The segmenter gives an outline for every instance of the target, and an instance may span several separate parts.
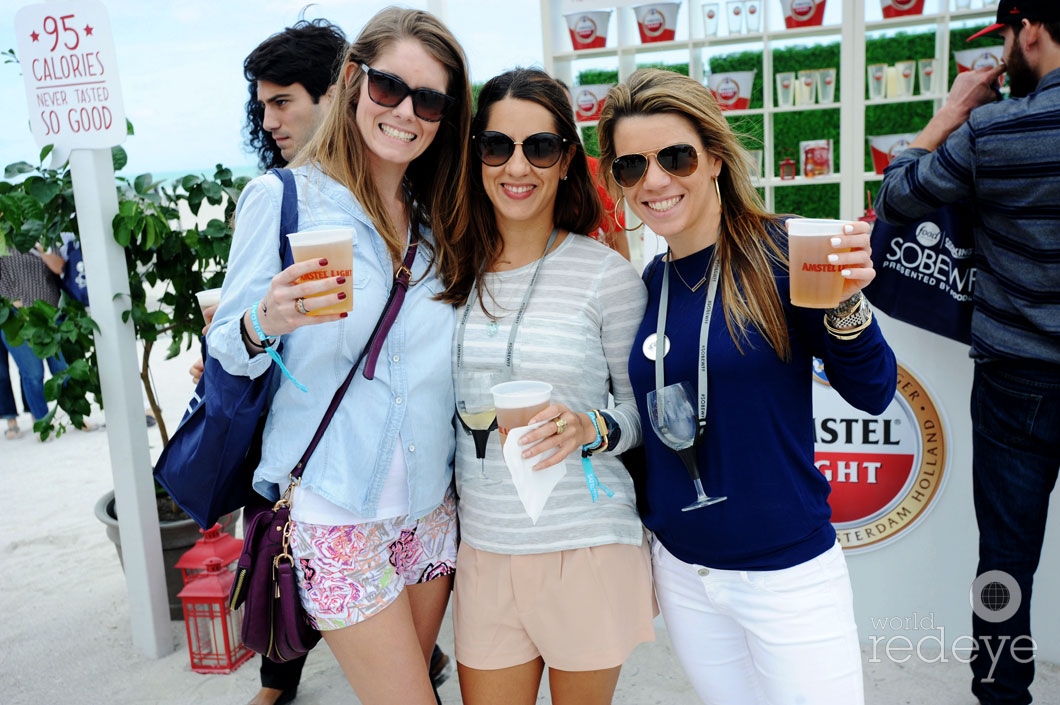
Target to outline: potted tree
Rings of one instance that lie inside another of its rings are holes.
[[[142,349],[139,375],[164,446],[170,435],[152,382],[151,361],[157,343],[165,343],[168,359],[197,343],[204,323],[193,294],[202,289],[218,287],[223,280],[232,235],[231,224],[235,203],[248,178],[235,178],[230,170],[218,164],[212,177],[189,175],[165,184],[145,174],[131,180],[117,176],[119,210],[114,222],[114,238],[126,251],[130,293],[125,318],[131,320]],[[58,409],[77,427],[95,404],[102,405],[93,333],[96,328],[88,309],[69,297],[63,297],[58,309],[42,301],[18,309],[0,298],[0,326],[12,341],[27,340],[41,358],[61,352],[70,367],[49,379],[44,390],[47,400],[56,402],[48,416],[33,425],[42,438],[66,431],[65,421],[55,417]],[[43,149],[37,167],[21,161],[7,166],[0,187],[0,246],[27,251],[39,242],[45,247],[58,246],[64,232],[78,233],[70,174],[66,165],[54,169],[43,166],[51,148]],[[199,538],[198,527],[156,483],[156,492],[167,570],[171,616],[180,619],[183,611],[175,593],[181,589],[180,574],[171,564]],[[98,501],[95,511],[121,554],[112,491]],[[206,204],[223,212],[223,218],[212,218],[201,226],[197,217]],[[119,147],[112,150],[115,172],[126,166],[126,153]],[[228,529],[234,531],[234,517]]]

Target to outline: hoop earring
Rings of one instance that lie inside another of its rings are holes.
[[[717,195],[719,207],[719,211],[723,213],[724,209],[723,210],[722,199],[718,177],[716,175],[713,179]]]
[[[613,216],[616,223],[621,223],[619,216],[621,205],[625,200],[625,196],[623,193],[616,203],[613,212]],[[632,228],[627,228],[623,225],[620,225],[625,232],[633,232],[640,229],[644,224],[642,222]]]

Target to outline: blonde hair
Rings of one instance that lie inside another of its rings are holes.
[[[782,247],[766,230],[770,224],[781,228],[779,216],[767,212],[750,179],[748,154],[731,128],[710,92],[693,78],[659,69],[642,69],[633,73],[627,81],[612,88],[608,94],[597,128],[601,154],[600,172],[605,175],[609,190],[618,198],[622,194],[611,173],[611,166],[616,157],[614,135],[617,123],[627,117],[661,114],[675,115],[687,120],[699,137],[706,150],[720,159],[724,166],[717,178],[723,205],[723,211],[716,252],[721,269],[722,302],[728,329],[739,350],[748,339],[748,327],[753,326],[762,334],[781,359],[790,360],[791,352],[786,319],[773,272],[774,265],[786,265],[787,257]]]
[[[362,82],[366,79],[359,64],[371,65],[385,50],[404,40],[415,40],[446,69],[447,93],[457,101],[439,124],[439,130],[428,148],[408,165],[405,176],[406,205],[411,219],[430,225],[435,239],[435,262],[444,281],[450,280],[453,263],[450,242],[454,234],[463,232],[467,228],[466,143],[470,128],[472,102],[466,57],[461,46],[442,22],[428,12],[390,7],[379,12],[369,21],[347,51],[335,85],[336,93],[325,120],[297,161],[316,165],[329,176],[347,187],[363,208],[381,234],[395,262],[400,261],[407,239],[389,216],[383,196],[377,189],[368,160],[367,148],[355,120]]]

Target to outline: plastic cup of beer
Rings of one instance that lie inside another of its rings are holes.
[[[207,324],[211,323],[212,319],[212,313],[208,316],[206,310],[211,307],[215,307],[219,304],[222,288],[215,288],[197,292],[196,297],[199,307],[203,314],[204,319]]]
[[[502,447],[510,430],[528,425],[532,417],[550,405],[552,385],[544,382],[527,380],[517,380],[497,384],[491,388],[495,404],[498,429]]]
[[[353,306],[353,240],[354,232],[351,227],[325,230],[302,231],[288,234],[294,262],[325,259],[329,262],[326,266],[302,276],[299,281],[345,277],[345,283],[325,292],[308,297],[307,299],[333,294],[342,290],[347,294],[345,299],[335,304],[309,310],[308,315],[325,315],[351,311]]]
[[[850,221],[803,218],[791,218],[787,222],[789,254],[790,300],[793,305],[807,308],[822,309],[834,308],[840,303],[844,281],[841,272],[844,266],[828,262],[828,255],[850,250],[835,249],[830,243],[832,238],[843,234],[843,228]]]
[[[872,64],[867,67],[868,79],[868,96],[870,100],[882,99],[885,95],[886,80],[888,64]]]
[[[779,72],[775,75],[777,87],[777,103],[778,107],[790,107],[794,105],[794,100],[796,89],[796,76],[795,72]]]

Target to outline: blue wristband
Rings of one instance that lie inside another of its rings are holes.
[[[302,392],[308,392],[308,389],[294,378],[294,377],[286,367],[277,351],[272,347],[265,345],[264,350],[279,367],[283,374]],[[268,338],[264,333],[259,321],[257,311],[260,305],[260,299],[250,310],[250,314],[252,325],[257,335],[264,345]]]

